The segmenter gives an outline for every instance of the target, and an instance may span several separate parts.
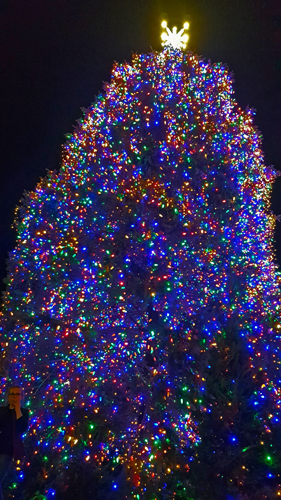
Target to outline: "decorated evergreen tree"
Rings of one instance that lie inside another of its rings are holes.
[[[168,31],[163,51],[133,56],[131,64],[114,64],[111,81],[80,121],[64,147],[61,171],[49,173],[31,193],[26,193],[16,215],[17,245],[10,257],[1,323],[3,388],[9,379],[26,387],[32,418],[26,442],[29,459],[19,467],[19,483],[10,493],[13,498],[99,499],[179,500],[251,500],[274,499],[281,495],[280,386],[280,278],[275,266],[273,244],[274,218],[270,211],[270,191],[277,173],[264,165],[260,135],[253,123],[253,111],[238,108],[228,70],[220,64],[211,65],[192,53],[181,50],[184,36]]]

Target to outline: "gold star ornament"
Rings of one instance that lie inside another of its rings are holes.
[[[189,23],[185,22],[183,27],[178,33],[177,31],[177,27],[173,27],[172,31],[168,28],[166,20],[161,23],[162,28],[166,29],[166,33],[165,31],[161,34],[162,44],[164,46],[170,46],[175,49],[185,49],[188,41],[189,37],[186,33],[184,33],[189,27]]]

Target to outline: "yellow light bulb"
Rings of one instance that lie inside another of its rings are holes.
[[[189,29],[189,23],[187,22],[185,22],[183,26],[185,30],[186,29]]]
[[[161,25],[164,29],[165,28],[167,27],[167,22],[165,21],[163,21]]]

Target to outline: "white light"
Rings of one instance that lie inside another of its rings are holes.
[[[187,34],[184,34],[184,31],[189,28],[189,23],[184,23],[184,27],[178,32],[176,27],[173,27],[173,28],[172,32],[167,26],[167,22],[163,21],[161,25],[164,28],[166,28],[166,34],[164,31],[161,35],[161,39],[163,40],[162,46],[171,46],[176,49],[184,49],[189,38]]]

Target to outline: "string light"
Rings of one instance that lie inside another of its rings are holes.
[[[257,386],[254,405],[268,433],[280,416],[279,345],[280,278],[274,262],[273,239],[274,219],[270,212],[270,194],[276,172],[264,165],[260,136],[253,124],[253,111],[241,111],[234,98],[231,79],[227,70],[220,64],[211,65],[190,52],[184,54],[168,45],[161,53],[134,56],[131,64],[114,65],[111,82],[84,116],[64,147],[62,167],[58,173],[50,172],[22,202],[16,216],[17,244],[10,257],[7,289],[1,323],[4,359],[12,359],[9,376],[25,387],[33,410],[28,439],[34,443],[34,454],[52,455],[64,469],[76,456],[97,468],[108,462],[124,467],[131,486],[132,498],[145,498],[147,486],[153,483],[163,492],[167,489],[166,476],[182,473],[185,478],[196,458],[201,439],[200,422],[214,409],[209,402],[205,376],[196,366],[195,357],[217,348],[229,324],[235,325],[237,338],[242,339],[253,380],[264,378]],[[229,433],[232,449],[239,444],[239,436]],[[231,400],[225,404],[230,412],[235,410]],[[270,455],[264,455],[269,466],[273,460]],[[262,411],[269,401],[270,412]],[[119,489],[117,480],[111,488]]]

